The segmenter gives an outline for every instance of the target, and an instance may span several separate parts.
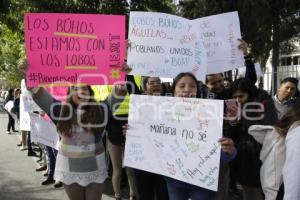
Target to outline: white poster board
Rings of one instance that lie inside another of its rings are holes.
[[[24,96],[28,96],[30,94],[25,94],[21,93],[20,98],[20,130],[23,131],[29,131],[31,130],[30,123],[30,118],[29,113],[25,111]]]
[[[130,12],[130,16],[128,36],[131,46],[128,51],[128,56],[127,63],[132,69],[131,74],[138,75],[153,76],[169,78],[173,78],[181,72],[191,72],[196,76],[198,80],[205,80],[205,75],[210,74],[224,72],[244,65],[244,60],[242,51],[238,49],[239,42],[238,39],[241,38],[239,18],[237,12],[233,12],[210,16],[193,20],[189,20],[184,18],[168,14],[149,12]]]
[[[239,17],[237,12],[230,12],[221,14],[209,16],[193,20],[194,24],[200,32],[201,38],[204,44],[204,47],[207,54],[207,74],[219,73],[234,69],[240,66],[244,66],[244,59],[242,51],[238,49],[239,41],[238,41],[241,37]]]
[[[46,120],[42,117],[39,115],[34,113],[30,113],[31,131],[31,135],[32,141],[37,142],[38,142],[47,146],[49,146],[58,150],[59,140],[59,136],[56,130],[56,127],[52,121]]]
[[[40,107],[36,104],[32,98],[32,96],[28,95],[23,95],[23,99],[22,99],[24,103],[24,111],[26,112],[41,111],[42,111]]]
[[[28,91],[26,86],[25,81],[23,78],[21,81],[21,93],[23,97],[20,97],[23,99],[19,100],[23,102],[22,103],[23,111],[27,112],[42,111],[40,107],[33,101],[32,97],[32,93],[29,91]]]
[[[4,106],[5,110],[10,113],[11,113],[11,111],[14,105],[14,101],[12,100],[8,101]]]
[[[128,57],[127,62],[132,69],[131,74],[135,74],[147,76],[152,76],[169,78],[173,78],[181,72],[191,72],[200,80],[205,80],[207,61],[202,42],[199,39],[199,35],[197,31],[190,20],[173,15],[161,13],[149,12],[130,12],[130,16],[128,36],[131,46],[128,51]]]
[[[189,98],[164,97],[140,95],[131,95],[130,99],[129,120],[128,122],[130,127],[126,135],[125,153],[124,164],[126,166],[143,170],[159,174],[201,187],[215,191],[217,191],[220,159],[220,146],[218,141],[222,136],[223,114],[223,101],[219,100],[213,100]]]

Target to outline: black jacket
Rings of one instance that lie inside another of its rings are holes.
[[[245,116],[251,117],[252,120],[247,119],[243,116],[237,124],[233,126],[226,122],[225,128],[229,135],[233,140],[237,149],[237,155],[235,159],[231,162],[231,172],[235,179],[243,185],[253,186],[260,187],[260,170],[261,164],[260,157],[260,153],[262,145],[255,140],[252,136],[248,134],[248,130],[251,125],[273,125],[277,119],[276,110],[271,97],[266,91],[259,90],[254,102],[261,103],[258,105],[253,105],[248,107],[247,109],[257,109],[261,106],[265,107],[264,108],[264,112],[251,112],[245,113]],[[260,117],[263,119],[254,119],[254,117]]]

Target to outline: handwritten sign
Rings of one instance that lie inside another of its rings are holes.
[[[199,39],[197,31],[190,20],[180,17],[168,14],[148,12],[130,12],[130,16],[128,36],[131,43],[131,48],[129,49],[127,62],[132,69],[131,74],[135,74],[149,76],[153,76],[169,78],[174,78],[179,72],[191,72],[200,80],[204,80],[206,73],[206,57],[202,43]]]
[[[200,80],[204,80],[206,74],[218,73],[234,69],[244,64],[243,53],[238,49],[239,41],[236,39],[241,38],[239,19],[237,12],[233,12],[210,16],[193,20],[190,20],[169,14],[146,12],[131,12],[129,26],[129,38],[131,42],[131,47],[128,53],[128,63],[132,69],[132,74],[137,74],[151,76],[174,78],[178,73],[190,71]]]
[[[67,97],[67,95],[68,87],[64,87],[63,86],[59,87],[45,87],[45,88],[49,94],[51,94],[52,97],[59,101],[65,101]]]
[[[223,72],[237,68],[240,66],[244,66],[244,62],[243,53],[238,48],[239,43],[238,39],[241,38],[239,17],[237,12],[228,12],[230,13],[225,13],[206,17],[193,20],[193,22],[196,27],[196,29],[200,31],[200,36],[203,42],[204,46],[207,56],[207,74],[211,74]]]
[[[59,136],[56,130],[56,126],[54,125],[52,121],[44,119],[39,115],[34,113],[29,113],[30,117],[31,127],[31,133],[32,141],[37,142],[38,142],[47,146],[49,146],[58,150],[59,138]]]
[[[129,120],[129,124],[130,128],[126,135],[126,139],[124,165],[135,168],[159,174],[201,187],[216,191],[218,186],[218,182],[220,155],[220,148],[218,141],[222,136],[223,110],[223,101],[202,99],[186,98],[164,97],[137,95],[130,95]]]
[[[25,32],[26,54],[29,66],[29,68],[26,74],[28,87],[56,83],[57,85],[71,83],[102,84],[113,84],[115,81],[124,80],[124,75],[120,72],[121,65],[124,59],[125,49],[125,16],[109,15],[73,14],[48,14],[27,13],[24,18]]]

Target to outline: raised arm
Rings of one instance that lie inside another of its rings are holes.
[[[239,48],[243,53],[245,59],[245,63],[246,69],[245,78],[246,78],[251,81],[251,83],[255,84],[257,80],[257,76],[255,68],[255,65],[252,58],[251,50],[249,46],[244,40],[240,39],[239,38],[240,43]]]
[[[55,99],[44,89],[40,87],[39,87],[31,90],[33,94],[32,97],[35,102],[43,111],[47,113],[47,114],[55,124],[57,123],[57,119],[59,118],[61,106],[61,102]]]

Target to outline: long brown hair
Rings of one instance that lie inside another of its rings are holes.
[[[85,125],[83,129],[87,131],[90,131],[95,134],[100,134],[104,131],[105,125],[103,125],[104,121],[104,111],[101,109],[100,104],[96,104],[96,102],[94,98],[94,93],[90,86],[87,86],[90,93],[90,97],[89,102],[91,104],[86,104],[88,105],[82,107],[83,111],[84,111],[81,117],[80,116],[81,122],[81,123]],[[62,105],[60,113],[60,119],[57,124],[57,128],[58,132],[66,136],[71,137],[74,126],[78,125],[78,114],[76,113],[76,109],[77,107],[73,101],[72,98],[73,87],[72,86],[68,88],[68,90],[66,102]],[[95,125],[97,125],[97,127],[88,127],[88,124]],[[70,116],[72,117],[67,117]]]
[[[297,99],[296,101],[283,116],[275,125],[275,129],[277,130],[280,135],[285,136],[286,136],[289,129],[293,123],[300,120],[300,99]]]

